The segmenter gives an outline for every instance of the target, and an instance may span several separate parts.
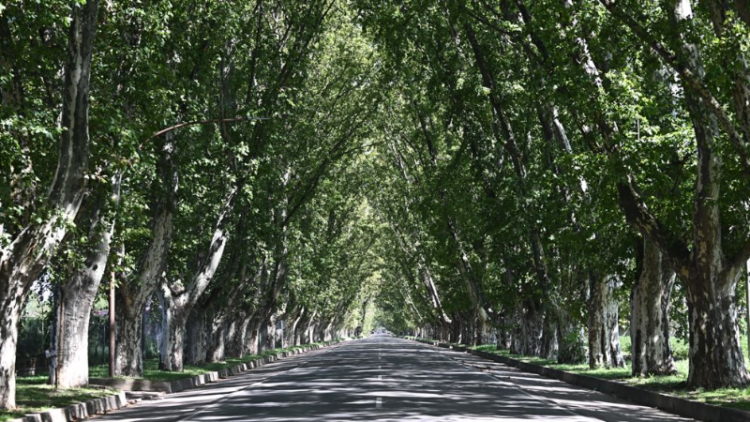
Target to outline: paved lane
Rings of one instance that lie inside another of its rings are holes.
[[[100,418],[106,421],[238,421],[268,422],[289,421],[511,421],[541,420],[574,422],[583,421],[633,422],[640,421],[687,421],[681,418],[652,409],[633,405],[600,393],[585,390],[461,353],[431,347],[404,340],[381,336],[376,336],[285,360],[218,384],[173,395],[160,402],[143,404]]]

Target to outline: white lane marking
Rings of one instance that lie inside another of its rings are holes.
[[[378,380],[382,380],[382,375],[378,375]]]
[[[379,370],[383,368],[382,367],[381,365],[378,365],[378,368]]]
[[[379,397],[377,397],[376,400],[376,408],[381,408],[382,406],[382,399]]]
[[[187,421],[217,408],[221,404],[233,396],[237,394],[246,392],[260,385],[273,378],[287,374],[297,369],[306,365],[312,358],[329,353],[331,351],[337,349],[337,346],[325,349],[319,349],[320,353],[313,353],[304,357],[299,358],[300,362],[288,369],[283,369],[279,372],[267,374],[268,376],[247,386],[238,389],[214,401],[195,409],[191,412],[182,416],[175,420],[175,422]],[[290,363],[295,364],[294,359],[290,362],[277,361],[279,366],[284,366],[284,363]],[[248,375],[250,376],[255,375],[249,371],[235,378],[238,380],[242,376]]]
[[[587,416],[577,412],[560,403],[553,399],[531,393],[522,384],[512,381],[512,377],[508,377],[508,379],[503,379],[490,373],[484,372],[450,357],[446,357],[443,353],[443,350],[431,350],[443,359],[450,361],[464,367],[472,369],[482,375],[494,380],[509,383],[516,387],[520,391],[526,395],[540,402],[546,403],[552,407],[553,409],[560,410],[573,416],[581,417],[585,419]]]
[[[579,417],[586,418],[588,417],[569,408],[565,405],[557,402],[556,400],[546,397],[534,394],[525,389],[527,388],[519,383],[512,381],[512,377],[508,377],[508,380],[501,379],[500,377],[489,373],[481,372],[483,374],[494,380],[498,380],[502,382],[507,382],[517,387],[518,390],[535,400],[549,404],[554,409],[561,410],[573,416],[577,416]]]

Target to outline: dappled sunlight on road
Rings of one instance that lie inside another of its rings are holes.
[[[602,420],[611,422],[662,421],[686,420],[657,410],[633,405],[600,393],[577,388],[561,382],[521,372],[516,369],[468,355],[383,336],[377,336],[362,340],[349,342],[334,348],[288,359],[219,383],[173,395],[160,402],[147,403],[106,416],[101,420],[126,422],[149,421],[232,421],[265,422],[288,421],[530,421],[536,420],[573,422]]]

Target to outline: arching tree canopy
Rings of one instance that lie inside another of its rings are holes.
[[[160,310],[160,368],[179,372],[186,363],[214,362],[266,348],[358,334],[380,324],[396,332],[471,344],[494,343],[513,352],[602,367],[625,365],[620,335],[629,336],[633,375],[668,374],[675,370],[669,342],[674,333],[689,332],[689,386],[711,389],[749,384],[740,344],[740,295],[750,251],[750,69],[750,10],[746,1],[439,0],[289,0],[106,2],[96,0],[14,1],[0,5],[0,166],[0,398],[5,409],[14,407],[18,325],[32,285],[42,283],[56,291],[57,330],[50,348],[58,350],[57,382],[68,387],[87,383],[87,328],[92,305],[111,279],[117,286],[116,373],[132,377],[143,373],[143,309]]]

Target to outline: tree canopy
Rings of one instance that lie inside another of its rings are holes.
[[[674,372],[670,336],[689,334],[690,386],[712,389],[750,383],[740,347],[740,298],[750,252],[750,69],[750,7],[746,1],[474,0],[308,0],[101,2],[97,0],[13,1],[0,5],[0,313],[0,396],[4,408],[13,408],[19,320],[33,283],[45,282],[57,291],[58,382],[68,387],[87,383],[86,328],[92,304],[112,279],[117,287],[117,374],[137,377],[143,370],[143,309],[159,308],[162,327],[160,367],[179,372],[185,363],[218,361],[268,347],[357,334],[379,323],[396,332],[471,344],[492,343],[515,352],[600,367],[625,365],[619,338],[627,327],[634,376]]]

